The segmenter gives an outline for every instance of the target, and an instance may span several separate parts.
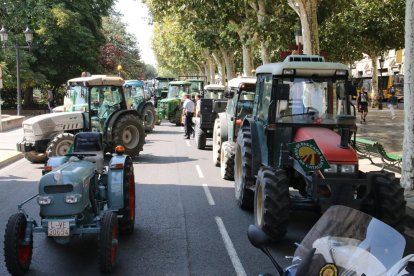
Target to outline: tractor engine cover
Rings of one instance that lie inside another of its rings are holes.
[[[39,185],[39,193],[38,202],[40,206],[40,217],[70,216],[82,213],[86,207],[90,205],[90,199],[89,195],[90,191],[90,186],[94,180],[96,165],[92,162],[81,160],[78,160],[66,163],[43,176],[40,180]],[[45,202],[50,202],[49,204],[45,204]]]

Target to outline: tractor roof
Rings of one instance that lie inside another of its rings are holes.
[[[211,85],[207,85],[203,88],[206,90],[225,90],[225,86],[217,84],[209,84]]]
[[[144,82],[140,80],[125,80],[124,86],[138,86],[142,87],[144,86]]]
[[[154,78],[157,80],[163,80],[172,81],[176,78],[172,77],[159,77],[161,76]]]
[[[191,85],[191,82],[185,81],[173,81],[169,82],[169,85]]]
[[[234,78],[229,81],[228,86],[230,87],[234,87],[239,88],[241,84],[247,83],[248,84],[256,84],[257,79],[255,78],[257,77],[237,77],[239,78]]]
[[[92,76],[84,77],[80,77],[68,80],[68,85],[78,85],[93,86],[108,85],[117,86],[121,86],[124,84],[124,80],[121,77],[112,75],[90,75]]]
[[[349,68],[345,65],[340,63],[326,62],[323,57],[316,55],[289,55],[283,62],[277,63],[271,63],[260,66],[256,69],[256,74],[263,74],[268,73],[274,75],[286,75],[286,69],[295,69],[295,76],[302,77],[313,77],[311,76],[330,77],[335,76],[337,71],[346,71],[349,76]],[[344,78],[348,76],[343,75]]]

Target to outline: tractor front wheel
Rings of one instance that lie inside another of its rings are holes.
[[[400,232],[404,232],[404,226],[405,208],[406,202],[404,196],[404,190],[400,185],[398,179],[396,179],[394,174],[389,172],[380,171],[378,172],[374,172],[368,173],[368,177],[371,187],[369,194],[361,201],[361,210],[364,212],[369,214],[386,223]]]
[[[241,143],[238,142],[236,146],[235,157],[234,173],[235,187],[235,195],[237,203],[240,208],[250,210],[253,208],[254,195],[253,191],[248,188],[254,186],[254,177],[252,174],[252,150],[251,133],[248,127],[242,128],[241,138]]]
[[[8,221],[4,237],[4,254],[6,266],[10,274],[15,275],[21,275],[28,271],[31,263],[33,248],[33,236],[31,232],[29,241],[25,240],[26,233],[27,219],[23,213],[18,213],[11,216]]]
[[[220,173],[222,178],[228,180],[233,180],[234,178],[234,168],[235,150],[234,143],[227,141],[222,144],[220,155]]]
[[[25,153],[25,158],[31,162],[34,163],[41,163],[45,162],[48,158],[46,152],[42,153],[34,151],[30,151]]]
[[[124,168],[123,190],[124,202],[124,207],[119,212],[119,214],[123,215],[119,222],[119,232],[122,234],[129,234],[133,233],[134,229],[135,221],[135,198],[136,200],[135,193],[135,182],[133,164],[131,159],[127,158],[126,164]]]
[[[100,268],[101,272],[106,273],[112,272],[115,266],[117,257],[118,239],[118,223],[116,214],[113,211],[104,213],[101,221],[101,225],[99,241],[99,258]]]
[[[216,166],[220,166],[220,156],[222,141],[221,136],[220,119],[216,119],[214,124],[213,133],[213,164]]]
[[[113,140],[115,145],[121,145],[125,147],[125,154],[126,154],[132,157],[139,155],[139,152],[142,151],[145,139],[145,133],[144,128],[142,122],[138,117],[131,114],[128,114],[118,119],[114,126],[112,133],[113,133]]]
[[[266,167],[262,167],[259,171],[256,182],[256,187],[254,201],[254,214],[255,224],[266,233],[275,241],[279,240],[284,237],[287,231],[287,227],[289,222],[289,185],[284,171],[278,169],[275,173],[271,168]]]
[[[63,156],[68,153],[70,149],[74,142],[74,135],[70,133],[61,133],[54,137],[53,139],[48,146],[46,152],[48,156],[48,157],[59,156]]]
[[[146,132],[150,132],[154,129],[155,121],[156,123],[155,116],[155,110],[153,105],[149,104],[147,104],[143,109],[141,115],[142,118],[144,122],[144,127]]]

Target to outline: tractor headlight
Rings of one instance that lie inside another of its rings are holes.
[[[337,173],[338,171],[338,166],[335,164],[330,164],[330,168],[325,169],[324,172],[329,173]]]
[[[82,195],[80,194],[70,194],[72,195],[67,195],[65,198],[65,202],[69,204],[75,204],[79,202],[80,202]]]
[[[38,196],[37,199],[37,203],[40,205],[48,205],[52,203],[52,197],[50,196]]]
[[[355,165],[341,165],[340,170],[341,173],[355,173]]]

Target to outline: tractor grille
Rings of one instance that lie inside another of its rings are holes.
[[[44,192],[47,194],[67,193],[74,191],[73,190],[73,185],[69,184],[65,184],[67,185],[49,185],[44,187]]]

